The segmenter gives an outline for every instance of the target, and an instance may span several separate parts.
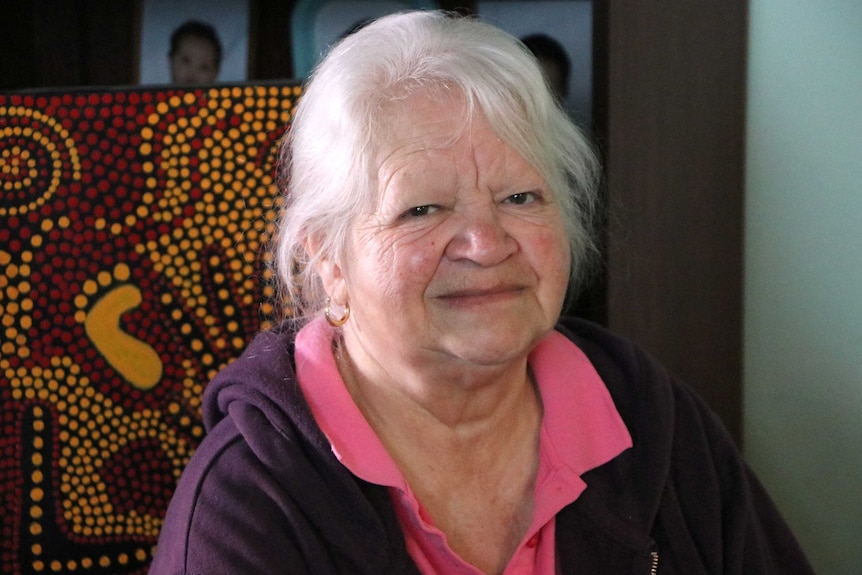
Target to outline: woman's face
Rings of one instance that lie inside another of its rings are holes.
[[[389,143],[378,157],[376,179],[381,200],[375,208],[354,221],[343,264],[329,268],[332,281],[326,286],[335,301],[350,303],[351,315],[344,329],[347,343],[358,342],[376,360],[397,357],[416,367],[426,361],[451,360],[491,366],[524,359],[535,344],[554,326],[562,306],[569,276],[569,246],[559,210],[543,178],[521,157],[498,138],[480,114],[464,129],[459,100],[443,101],[426,96],[411,97],[392,113]]]

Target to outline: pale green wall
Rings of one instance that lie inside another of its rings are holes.
[[[745,449],[747,457],[788,518],[820,575],[862,575],[862,0],[751,0],[747,136],[745,300]]]

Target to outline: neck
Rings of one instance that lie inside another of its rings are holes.
[[[340,371],[350,393],[437,527],[443,531],[454,551],[486,573],[501,573],[530,524],[533,511],[533,496],[538,468],[542,409],[538,392],[529,376],[526,359],[505,369],[449,370],[437,369],[419,374],[406,372],[394,379],[391,370],[369,369],[342,348],[336,354]]]
[[[366,364],[361,360],[368,358],[360,353],[360,362],[342,343],[336,353],[340,372],[352,397],[393,458],[408,475],[417,462],[429,463],[445,461],[447,466],[488,469],[497,465],[505,465],[506,461],[492,461],[518,446],[526,439],[534,448],[541,422],[541,406],[539,396],[528,372],[526,358],[514,365],[494,369],[485,367],[478,369],[436,369],[427,374],[402,371],[396,380],[391,369],[383,369],[377,361]]]
[[[420,366],[413,362],[406,366],[388,357],[385,363],[377,361],[359,345],[343,340],[336,343],[336,357],[339,369],[351,395],[374,428],[376,421],[398,421],[400,414],[417,421],[424,431],[428,426],[441,427],[455,431],[479,430],[489,424],[493,429],[495,421],[522,412],[532,397],[537,400],[537,394],[529,374],[526,356],[503,365],[485,366],[444,359],[424,361]]]

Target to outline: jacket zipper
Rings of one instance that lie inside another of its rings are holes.
[[[651,555],[651,560],[650,575],[657,575],[658,571],[659,556],[658,551],[653,551],[649,554]]]

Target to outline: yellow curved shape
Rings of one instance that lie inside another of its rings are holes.
[[[135,387],[144,390],[152,389],[162,379],[163,365],[158,355],[150,345],[129,335],[120,329],[120,317],[126,312],[140,305],[142,298],[140,290],[135,286],[123,285],[115,288],[106,294],[92,306],[84,322],[86,333],[97,349],[118,372]]]

